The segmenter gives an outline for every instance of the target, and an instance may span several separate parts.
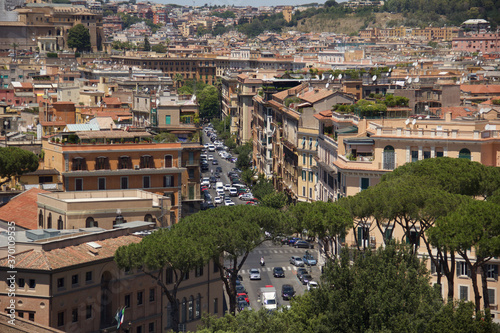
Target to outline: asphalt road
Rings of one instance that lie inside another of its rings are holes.
[[[271,285],[276,288],[278,299],[278,306],[288,305],[289,301],[283,300],[281,296],[281,288],[283,284],[291,284],[296,291],[296,295],[300,295],[306,292],[306,286],[299,281],[296,275],[297,268],[288,262],[291,256],[298,256],[302,257],[305,253],[306,249],[296,248],[286,245],[275,245],[271,241],[267,241],[250,253],[239,274],[243,277],[243,283],[248,293],[252,309],[258,310],[262,307],[257,301],[259,289],[267,285]],[[320,267],[316,266],[306,267],[311,273],[313,280],[318,282],[321,274]],[[256,267],[261,273],[261,280],[249,280],[249,270]],[[285,270],[285,278],[275,278],[273,275],[273,267],[280,266]],[[318,257],[317,249],[309,250],[317,260]],[[261,256],[265,258],[265,266],[261,268],[260,263]]]

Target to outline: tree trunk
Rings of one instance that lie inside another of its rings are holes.
[[[179,326],[180,322],[179,313],[179,305],[176,300],[175,302],[170,302],[171,306],[171,313],[169,314],[171,318],[172,326],[172,330],[175,332],[179,332]]]
[[[482,287],[483,299],[484,309],[489,309],[490,307],[490,303],[488,289],[487,277],[486,264],[483,263],[480,268],[481,270]]]
[[[472,285],[474,293],[474,298],[476,314],[480,311],[480,307],[481,297],[478,286],[477,275],[477,266],[473,265],[471,265],[469,259],[468,261],[468,257],[466,260],[468,265],[469,265],[471,274]]]

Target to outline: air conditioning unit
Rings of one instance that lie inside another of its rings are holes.
[[[135,165],[134,168],[135,170],[139,170],[140,169],[139,165]]]

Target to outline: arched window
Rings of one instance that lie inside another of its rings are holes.
[[[173,165],[173,157],[170,155],[166,155],[165,158],[165,168],[171,168]]]
[[[383,157],[383,169],[389,170],[393,170],[395,167],[395,151],[393,147],[389,145],[384,148]]]
[[[181,323],[185,323],[186,321],[186,314],[187,310],[186,308],[187,302],[185,296],[182,300],[181,307]]]
[[[94,219],[92,217],[88,217],[86,220],[86,228],[90,228],[95,226],[94,223]]]
[[[152,222],[153,220],[153,218],[151,214],[146,214],[144,218],[144,221],[148,222]]]
[[[191,295],[189,299],[188,306],[188,319],[189,321],[193,321],[194,319],[194,299],[192,295]]]
[[[196,319],[199,319],[201,316],[201,294],[198,294],[197,297],[195,307],[195,313]]]
[[[43,214],[41,209],[39,215],[38,220],[39,223],[38,224],[40,228],[43,228]]]
[[[63,221],[62,216],[59,216],[57,223],[57,228],[58,230],[62,230],[63,228]]]
[[[471,153],[469,149],[465,148],[464,148],[460,150],[459,154],[459,158],[461,158],[471,160]]]
[[[52,217],[50,212],[47,219],[47,228],[50,229],[52,228]]]

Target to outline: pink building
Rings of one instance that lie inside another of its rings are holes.
[[[500,48],[500,33],[485,33],[470,35],[459,37],[453,38],[452,43],[452,47],[454,51],[475,52],[481,52],[485,54],[495,52],[499,52]]]

